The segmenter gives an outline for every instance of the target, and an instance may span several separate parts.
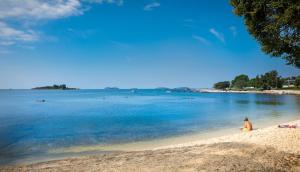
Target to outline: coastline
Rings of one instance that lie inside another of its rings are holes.
[[[285,128],[280,128],[276,125],[269,126],[264,128],[259,128],[254,130],[250,132],[242,132],[234,134],[228,135],[212,138],[205,140],[200,140],[193,142],[188,142],[181,144],[176,144],[157,148],[153,150],[162,149],[166,149],[179,147],[183,147],[199,145],[206,144],[211,144],[227,142],[231,142],[250,143],[259,145],[264,146],[270,146],[275,148],[280,151],[291,153],[300,154],[300,120],[293,120],[295,121],[285,122],[281,124],[291,124],[299,126],[297,129]]]
[[[272,161],[274,166],[270,167],[271,170],[276,170],[289,171],[289,169],[296,171],[300,170],[300,128],[295,129],[279,128],[275,125],[266,127],[257,129],[251,132],[243,133],[243,132],[211,138],[193,141],[189,141],[177,144],[172,144],[165,146],[159,146],[149,149],[131,150],[129,149],[121,151],[94,155],[74,157],[70,157],[62,159],[24,165],[17,165],[0,168],[0,171],[21,171],[42,170],[57,171],[61,170],[90,171],[96,170],[107,171],[129,171],[137,168],[141,171],[173,171],[179,164],[183,165],[193,160],[195,164],[189,167],[193,169],[202,165],[204,171],[214,168],[213,164],[209,165],[207,161],[217,161],[222,160],[221,164],[225,159],[230,157],[238,151],[243,157],[247,157],[246,152],[252,153],[250,159],[243,160],[243,158],[228,162],[230,164],[226,168],[231,167],[235,164],[242,164],[253,165],[253,169],[261,170],[265,169],[264,165],[270,166],[270,161]],[[254,162],[248,162],[253,158],[261,161],[262,156],[268,162],[259,167],[255,166]],[[201,160],[194,161],[187,152],[204,153],[198,156],[203,156]],[[208,152],[213,152],[213,154],[222,155],[223,159],[214,158],[205,154]],[[284,123],[288,124],[296,124],[300,127],[300,119]],[[83,163],[93,168],[85,168],[77,165]],[[142,163],[135,163],[142,160],[149,159],[149,161]],[[78,169],[69,168],[76,165]],[[222,170],[222,166],[214,170]],[[167,168],[162,166],[166,162]],[[178,161],[183,159],[188,161]],[[154,169],[149,170],[149,166]],[[171,158],[172,162],[167,161]],[[244,167],[240,166],[241,171]],[[167,162],[172,163],[169,166]],[[118,166],[120,163],[124,165]],[[202,164],[205,162],[208,164]]]
[[[66,148],[49,150],[49,153],[59,154],[68,153],[75,153],[97,151],[104,151],[108,152],[117,151],[141,151],[154,150],[162,148],[169,148],[187,144],[192,145],[200,143],[204,140],[214,140],[220,137],[226,137],[238,134],[242,134],[239,129],[242,126],[242,122],[240,126],[234,126],[230,128],[218,129],[219,130],[201,132],[186,134],[183,135],[164,138],[161,138],[150,140],[133,142],[127,143],[107,145],[101,145],[79,146],[75,146]],[[285,119],[273,119],[269,121],[265,120],[259,121],[254,121],[254,129],[259,130],[267,128],[276,126],[279,124],[292,123],[296,121],[300,120],[300,116],[296,118],[294,117],[288,117]],[[300,121],[298,122],[300,126]]]
[[[243,91],[227,90],[208,89],[201,89],[197,90],[198,92],[205,93],[244,93],[261,94],[266,94],[283,95],[300,95],[300,90],[265,90],[259,91],[253,90]]]

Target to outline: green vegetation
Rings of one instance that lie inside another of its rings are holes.
[[[291,89],[298,89],[299,91],[300,87],[300,76],[297,77],[293,76],[291,77],[283,78],[283,82],[284,84],[292,86]]]
[[[64,84],[60,85],[56,85],[50,86],[36,87],[32,89],[45,90],[49,90],[47,89],[56,90],[73,90],[77,88],[69,88]]]
[[[241,74],[243,75],[236,76],[234,80],[230,83],[232,83],[232,86],[233,88],[242,89],[245,87],[247,87],[249,82],[249,77],[247,75]]]
[[[224,82],[219,82],[214,84],[214,88],[217,89],[225,90],[226,89],[230,87],[230,81],[222,81]]]
[[[300,76],[298,76],[295,80],[295,85],[298,89],[300,86]]]
[[[273,71],[268,72],[263,75],[259,76],[256,76],[256,78],[251,79],[251,81],[248,86],[265,90],[272,89],[282,88],[283,87],[284,79],[279,76],[278,75],[277,71],[273,70]]]
[[[281,57],[287,61],[287,64],[293,65],[300,68],[300,18],[299,20],[300,12],[300,0],[231,0],[230,2],[234,9],[234,13],[239,16],[243,17],[248,30],[253,37],[260,43],[264,52],[272,56]]]
[[[219,82],[214,84],[214,88],[216,89],[229,90],[248,90],[252,89],[256,90],[260,90],[281,89],[300,89],[300,76],[296,76],[284,78],[280,76],[279,76],[277,71],[273,70],[262,75],[258,75],[254,78],[249,79],[249,77],[248,76],[244,74],[236,76],[231,82],[227,81]]]

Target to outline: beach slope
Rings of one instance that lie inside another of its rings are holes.
[[[265,128],[246,133],[240,133],[233,135],[219,137],[206,140],[202,140],[181,144],[162,147],[150,150],[111,153],[94,156],[87,156],[74,158],[70,158],[26,165],[21,165],[1,167],[0,171],[101,171],[105,172],[116,171],[128,172],[135,171],[155,172],[160,171],[300,171],[300,129],[286,128],[279,128],[275,126]],[[300,121],[293,121],[288,124],[299,124]]]

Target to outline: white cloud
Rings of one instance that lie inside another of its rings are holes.
[[[218,39],[222,42],[225,43],[225,39],[223,34],[217,31],[213,28],[212,28],[209,30],[210,32],[211,33]]]
[[[160,3],[156,2],[152,2],[152,3],[145,5],[144,8],[145,11],[150,11],[154,9],[155,8],[159,7],[160,5]]]
[[[50,1],[36,0],[0,0],[0,37],[1,45],[12,45],[16,42],[31,42],[36,41],[40,38],[39,34],[35,31],[29,26],[24,27],[28,22],[33,23],[42,20],[58,19],[59,18],[82,14],[81,6],[82,6],[79,0],[54,0]],[[13,27],[7,23],[11,23],[12,20],[15,26]]]
[[[193,38],[198,41],[206,45],[209,45],[210,43],[208,40],[200,36],[196,35],[192,35]]]
[[[5,23],[0,21],[0,39],[2,43],[5,42],[7,46],[10,42],[12,46],[12,42],[17,41],[23,41],[28,42],[35,41],[39,38],[38,37],[37,33],[31,30],[25,31],[18,30],[9,26]]]
[[[235,26],[230,26],[229,28],[231,31],[234,37],[237,35],[237,30]]]
[[[33,23],[37,23],[41,20],[51,20],[63,18],[71,16],[82,15],[86,10],[87,4],[96,3],[101,4],[106,3],[119,5],[123,5],[123,0],[0,0],[0,45],[5,46],[12,45],[18,41],[26,42],[33,41],[37,41],[40,37],[38,33],[32,29],[34,25]],[[13,27],[8,23],[14,23]],[[30,25],[27,24],[30,23]]]
[[[15,17],[23,19],[25,18],[36,19],[38,20],[43,19],[56,19],[70,16],[79,15],[83,14],[84,10],[82,9],[84,2],[89,3],[96,3],[101,4],[105,3],[121,5],[123,4],[123,0],[53,0],[49,1],[43,0],[0,0],[0,19],[5,19]]]
[[[0,19],[2,19],[15,18],[15,17],[23,19],[25,18],[36,19],[55,19],[74,15],[78,15],[82,14],[82,12],[80,8],[81,4],[79,0],[54,0],[50,1],[34,0],[1,0],[0,3]]]

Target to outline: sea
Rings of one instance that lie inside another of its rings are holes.
[[[255,127],[265,124],[275,124],[300,118],[300,97],[291,95],[251,94],[227,93],[204,93],[173,91],[162,89],[84,89],[82,90],[0,90],[0,165],[4,165],[40,160],[47,157],[54,159],[58,157],[63,157],[68,155],[53,151],[77,146],[81,147],[95,145],[99,146],[118,145],[178,137],[189,135],[214,132],[235,128],[238,133],[245,117],[249,118]],[[80,151],[76,154],[85,154]]]

